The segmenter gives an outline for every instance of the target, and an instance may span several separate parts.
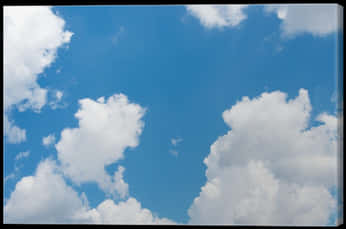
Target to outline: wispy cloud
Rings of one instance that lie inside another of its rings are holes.
[[[171,143],[173,146],[177,146],[179,143],[183,141],[183,139],[179,137],[177,138],[173,138],[171,139]]]
[[[29,151],[23,151],[25,152],[21,152],[16,155],[15,160],[19,160],[23,158],[27,157],[31,154],[30,153]]]
[[[42,138],[42,144],[46,147],[47,147],[55,143],[56,139],[54,134],[50,134],[47,136]]]
[[[179,154],[180,153],[176,150],[170,150],[169,152],[173,155],[177,157]]]
[[[120,37],[121,37],[125,30],[125,27],[124,26],[120,26],[119,30],[118,30],[114,36],[112,38],[112,42],[115,46],[119,41]]]
[[[184,140],[180,137],[176,137],[178,138],[173,138],[171,139],[171,143],[173,146],[174,147],[178,147],[176,146],[180,145],[178,144]],[[176,157],[180,154],[179,153],[178,150],[174,149],[170,149],[169,152]]]

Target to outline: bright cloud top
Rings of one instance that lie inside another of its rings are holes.
[[[207,28],[216,28],[233,27],[238,26],[241,22],[247,18],[247,17],[244,11],[247,7],[247,5],[189,5],[185,7],[189,13],[200,20],[200,23]]]
[[[103,96],[96,101],[89,99],[85,99],[79,100],[80,108],[75,115],[79,122],[79,127],[73,129],[69,128],[64,129],[61,133],[61,139],[55,146],[58,153],[58,158],[61,162],[64,173],[74,182],[78,184],[85,182],[97,182],[100,188],[106,192],[112,194],[119,190],[122,197],[126,189],[123,184],[118,182],[124,169],[120,169],[113,178],[105,171],[105,167],[118,161],[123,158],[124,151],[129,147],[136,147],[139,141],[138,138],[142,132],[144,125],[141,119],[145,113],[145,109],[138,104],[130,103],[125,95],[121,94],[116,94],[105,100]]]
[[[331,33],[335,32],[340,28],[342,28],[342,10],[341,6],[330,4],[307,4],[305,5],[272,5],[265,7],[265,11],[275,13],[282,22],[281,27],[283,35],[289,37],[293,37],[300,34],[307,33],[318,36],[325,36]]]
[[[37,112],[46,104],[47,89],[41,88],[37,82],[38,76],[54,61],[56,57],[57,49],[71,40],[72,33],[64,29],[65,25],[65,21],[54,13],[50,7],[42,6],[33,6],[29,7],[25,6],[13,6],[8,7],[4,7],[4,100],[6,114],[14,105],[21,111],[28,109],[32,109]],[[5,135],[9,136],[8,141],[11,143],[18,143],[25,140],[25,131],[15,126],[12,122],[8,122],[7,128],[5,128]]]
[[[94,223],[98,224],[102,223],[103,224],[174,224],[176,223],[166,218],[160,218],[156,216],[148,209],[142,208],[141,203],[136,200],[136,199],[131,197],[125,201],[122,201],[117,204],[112,200],[108,199],[99,204],[96,209],[93,209],[88,212],[88,214]]]
[[[301,89],[297,97],[287,101],[287,95],[279,91],[268,93],[262,93],[259,97],[251,99],[245,97],[223,113],[223,119],[231,129],[226,135],[220,137],[212,144],[210,154],[205,158],[207,182],[202,188],[200,193],[189,209],[190,223],[195,224],[259,224],[282,225],[323,225],[327,224],[329,217],[336,207],[336,203],[328,189],[336,185],[337,171],[337,120],[335,116],[320,114],[317,119],[322,124],[308,129],[310,117],[311,106],[307,90]]]

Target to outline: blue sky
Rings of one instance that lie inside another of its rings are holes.
[[[42,73],[36,74],[39,87],[47,89],[47,102],[37,113],[32,109],[20,110],[17,103],[11,104],[7,116],[19,127],[26,130],[26,140],[19,143],[12,143],[4,136],[4,198],[8,201],[23,177],[34,175],[38,164],[48,157],[60,164],[54,144],[47,147],[42,144],[42,137],[54,134],[58,143],[61,138],[61,132],[66,128],[78,128],[78,119],[74,116],[80,107],[78,101],[85,98],[96,100],[102,96],[106,98],[121,93],[127,96],[128,100],[146,109],[143,119],[144,129],[138,137],[139,145],[124,149],[124,157],[105,167],[108,174],[112,175],[120,165],[124,167],[123,179],[128,185],[128,197],[134,198],[155,215],[180,223],[196,222],[205,215],[196,210],[189,215],[188,211],[204,185],[210,181],[206,173],[207,165],[202,162],[210,153],[212,144],[231,129],[221,115],[247,95],[251,100],[265,92],[279,91],[287,94],[287,99],[293,99],[300,95],[299,89],[307,89],[312,109],[308,128],[321,124],[314,119],[324,112],[335,118],[336,103],[333,99],[336,89],[338,72],[336,66],[338,52],[337,39],[344,39],[335,19],[335,27],[302,23],[304,28],[291,24],[290,17],[295,13],[308,21],[321,10],[330,21],[335,18],[336,5],[307,10],[306,18],[292,7],[283,6],[266,11],[263,5],[251,5],[227,15],[221,14],[220,18],[225,17],[225,23],[214,21],[197,8],[188,8],[184,6],[84,6],[54,7],[48,10],[65,21],[65,27],[60,32],[69,31],[73,33],[69,41],[61,42],[56,51],[57,55],[49,66],[45,66]],[[65,176],[63,180],[79,194],[86,193],[90,208],[95,208],[107,198],[112,198],[116,204],[124,200],[111,197],[94,182],[83,182],[79,185]],[[334,223],[335,213],[331,209],[326,220],[319,221],[311,216],[311,221],[295,221],[309,224]],[[58,90],[64,93],[55,110],[48,102],[54,101],[54,93]],[[15,160],[19,152],[30,152],[26,158]],[[233,23],[232,18],[237,17],[237,12],[247,16]],[[278,16],[280,11],[289,12],[283,20]],[[210,222],[226,223],[218,217]],[[183,139],[174,146],[170,140]],[[232,222],[247,223],[241,218]],[[5,216],[12,220],[16,222],[15,216]],[[203,24],[203,20],[209,20],[210,25]],[[232,179],[227,177],[226,181],[232,185]],[[172,149],[176,151],[177,155],[171,154]],[[194,209],[201,207],[197,203]],[[257,222],[271,222],[267,220]],[[20,169],[15,171],[17,165]],[[284,221],[275,223],[288,223]]]

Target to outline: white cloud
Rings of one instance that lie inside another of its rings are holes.
[[[44,6],[6,6],[4,9],[4,101],[5,113],[17,106],[20,112],[29,109],[39,112],[46,103],[47,89],[41,88],[37,81],[38,75],[42,73],[56,58],[57,49],[64,44],[69,42],[72,35],[70,31],[64,31],[65,21],[54,13],[50,7]],[[10,128],[5,131],[5,135],[10,136],[8,139],[10,143],[19,143],[20,141],[12,141],[13,131],[18,131]],[[20,137],[22,142],[26,138]],[[20,135],[23,136],[23,131]]]
[[[95,208],[90,208],[84,192],[80,195],[65,182],[63,174],[67,175],[76,183],[91,181],[97,182],[104,190],[111,193],[116,192],[120,198],[125,199],[128,195],[128,185],[124,180],[123,175],[125,168],[120,165],[112,178],[104,171],[104,167],[113,163],[123,158],[123,152],[128,147],[136,147],[138,143],[138,138],[145,124],[140,120],[146,111],[141,106],[129,102],[125,95],[120,94],[109,97],[106,101],[103,96],[95,101],[88,99],[79,100],[81,106],[75,116],[79,121],[79,127],[72,129],[64,129],[61,134],[61,140],[55,145],[58,152],[59,166],[51,159],[44,160],[38,166],[35,175],[24,177],[17,183],[15,189],[6,203],[4,209],[4,222],[9,223],[47,223],[116,224],[176,224],[167,218],[161,218],[154,214],[148,209],[142,207],[140,202],[134,198],[130,197],[117,203],[110,199],[106,199]]]
[[[128,196],[128,184],[124,181],[123,176],[123,172],[124,174],[125,168],[122,166],[118,166],[118,170],[115,172],[114,177],[114,183],[115,189],[120,196],[122,198],[126,198],[124,197]]]
[[[327,223],[330,215],[336,208],[336,202],[328,190],[336,185],[337,171],[337,121],[336,117],[324,113],[316,117],[322,124],[308,129],[311,107],[308,92],[302,88],[297,97],[287,101],[287,95],[279,91],[268,93],[262,93],[259,97],[251,99],[245,96],[228,110],[223,113],[223,119],[231,129],[226,135],[220,137],[212,144],[209,155],[205,158],[207,182],[202,188],[200,193],[189,209],[190,223],[195,224],[248,224],[293,225],[323,225]]]
[[[58,158],[61,162],[64,174],[77,184],[85,182],[96,182],[106,193],[113,194],[117,191],[116,184],[105,170],[105,167],[118,161],[123,158],[124,151],[129,147],[136,147],[139,141],[138,138],[142,132],[144,125],[141,119],[146,111],[140,105],[129,102],[126,96],[122,94],[117,94],[109,97],[106,102],[103,96],[96,101],[89,99],[85,99],[79,100],[80,108],[75,115],[79,122],[79,127],[70,129],[66,128],[61,133],[61,139],[55,146],[58,153]]]
[[[49,159],[47,159],[40,163],[34,176],[30,176],[24,177],[16,184],[15,189],[11,194],[4,208],[4,223],[72,223],[77,220],[77,216],[87,210],[77,193],[71,187],[67,186],[62,176],[57,173],[57,168],[55,162]]]
[[[176,157],[180,154],[179,153],[177,150],[170,150],[169,152]]]
[[[49,102],[49,106],[54,110],[58,108],[62,108],[66,106],[66,104],[62,104],[61,101],[62,103],[62,98],[64,94],[63,91],[57,90],[54,91],[56,92],[50,93],[53,95],[51,101]]]
[[[26,139],[26,130],[20,128],[14,124],[14,121],[8,119],[8,114],[4,113],[4,135],[9,143],[20,143],[25,141]]]
[[[120,26],[119,30],[118,30],[114,36],[112,38],[112,42],[115,46],[119,41],[120,37],[121,37],[125,30],[125,27],[124,26]]]
[[[173,146],[177,146],[179,143],[183,141],[183,139],[179,137],[177,138],[173,138],[171,139],[171,143]]]
[[[247,16],[243,11],[249,6],[245,5],[238,5],[232,4],[234,5],[190,5],[186,6],[187,11],[192,15],[200,20],[200,23],[207,28],[214,28],[235,27],[239,25],[239,24],[247,18]]]
[[[115,205],[114,200],[108,199],[99,204],[96,209],[91,209],[93,210],[88,211],[87,215],[91,218],[93,223],[100,224],[174,224],[176,223],[166,218],[160,218],[152,214],[150,210],[142,207],[140,203],[135,199],[131,197],[125,201],[122,201]]]
[[[30,153],[29,151],[24,151],[26,152],[21,152],[16,155],[15,160],[19,160],[23,158],[27,157],[31,154]]]
[[[58,90],[56,92],[56,97],[58,101],[60,101],[63,95],[63,92]]]
[[[265,7],[265,11],[275,13],[282,22],[281,27],[283,35],[287,37],[293,37],[297,35],[305,33],[309,33],[316,36],[325,36],[334,32],[342,28],[342,7],[335,4],[311,4],[299,5],[291,4],[289,5],[269,5]]]
[[[8,175],[4,178],[4,182],[6,182],[11,179],[15,179],[19,176],[20,170],[23,166],[23,164],[17,165],[17,161],[18,161],[23,158],[29,156],[30,153],[28,151],[26,152],[22,152],[16,155],[15,160],[14,167],[14,171]]]
[[[42,144],[47,147],[54,144],[56,140],[55,136],[54,134],[50,134],[47,136],[42,138]]]
[[[38,224],[43,223],[66,224],[70,223],[89,224],[174,224],[174,222],[165,218],[160,218],[153,214],[149,209],[143,208],[137,200],[131,197],[125,201],[115,204],[113,200],[107,199],[102,202],[95,208],[89,207],[87,198],[84,193],[80,195],[74,190],[66,184],[55,162],[49,158],[40,163],[34,176],[23,177],[16,185],[15,189],[11,195],[4,208],[4,223],[25,223],[23,224],[33,223]]]

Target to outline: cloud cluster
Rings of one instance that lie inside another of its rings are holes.
[[[278,19],[282,21],[281,28],[283,37],[290,38],[306,33],[307,33],[317,36],[325,36],[343,28],[342,16],[342,7],[335,4],[313,4],[297,5],[293,4],[289,5],[281,4],[276,5],[268,5],[264,6],[264,11],[268,13],[275,13]],[[247,15],[245,11],[248,6],[246,5],[237,5],[234,4],[230,5],[187,5],[186,8],[189,14],[199,19],[201,24],[208,29],[215,28],[236,27],[243,21],[247,19]]]
[[[227,134],[218,138],[210,148],[210,153],[205,159],[207,183],[201,188],[199,196],[195,198],[188,212],[191,224],[322,225],[327,223],[331,214],[336,211],[336,202],[329,189],[337,187],[337,132],[338,126],[337,117],[323,113],[318,116],[319,125],[310,127],[311,106],[307,90],[301,89],[296,98],[287,101],[287,95],[279,91],[264,93],[253,99],[244,97],[222,115],[225,122],[231,129]],[[120,164],[112,176],[106,172],[106,167],[123,160],[125,150],[137,146],[144,127],[143,116],[146,110],[139,105],[130,102],[124,94],[116,94],[106,99],[102,97],[96,100],[87,98],[79,101],[80,107],[75,116],[78,120],[78,128],[64,128],[55,147],[57,151],[57,161],[48,158],[40,162],[34,175],[24,177],[19,180],[4,207],[4,223],[87,223],[110,224],[175,224],[171,220],[158,217],[148,209],[142,207],[140,202],[129,195],[129,186],[124,179],[125,168]],[[4,122],[7,141],[11,143],[19,143],[26,140],[26,131],[18,127],[8,117],[11,109],[17,108],[20,112],[30,108],[38,113],[47,102],[47,89],[40,87],[37,82],[38,77],[56,58],[57,49],[70,41],[72,33],[65,30],[65,21],[53,12],[51,7],[4,7],[4,50],[5,112]],[[280,5],[266,7],[266,11],[275,13],[282,22],[282,33],[288,37],[303,33],[323,36],[337,30],[337,22],[340,8],[329,5],[296,6]],[[186,7],[189,13],[199,19],[202,25],[208,28],[236,27],[248,17],[244,12],[247,6],[243,5],[192,5]],[[65,182],[66,176],[75,184],[94,182],[106,193],[107,198],[94,208],[90,207],[84,193],[80,194]],[[50,135],[42,139],[42,144],[47,146],[55,144],[55,135]],[[48,104],[54,109],[62,98],[64,92],[55,91],[56,100]],[[15,157],[16,161],[30,155],[29,151],[20,153]],[[176,147],[182,139],[172,139],[171,144]],[[12,172],[5,180],[13,178],[17,175]],[[171,150],[172,154],[177,156],[179,151]],[[119,198],[117,203],[108,196]],[[15,166],[15,173],[20,169]]]
[[[72,129],[64,129],[61,134],[61,140],[56,144],[59,165],[53,159],[47,159],[39,163],[35,175],[23,177],[17,184],[5,206],[5,223],[49,223],[126,224],[174,224],[175,222],[165,218],[160,218],[147,209],[142,207],[139,201],[132,197],[120,201],[116,203],[111,199],[105,199],[95,208],[90,208],[85,193],[80,195],[70,186],[66,183],[64,175],[70,177],[72,181],[78,184],[84,182],[97,182],[102,189],[111,194],[116,193],[121,200],[129,196],[128,185],[123,179],[124,167],[120,165],[112,178],[105,171],[105,167],[123,158],[123,152],[128,147],[137,147],[138,139],[144,125],[141,119],[145,112],[144,108],[134,103],[130,103],[124,94],[116,94],[105,100],[103,96],[96,101],[89,99],[80,100],[81,107],[75,115],[79,122],[79,127]],[[47,144],[52,142],[48,136],[46,140]]]
[[[228,110],[224,111],[223,118],[226,123],[231,129],[227,134],[218,138],[211,146],[210,153],[205,159],[207,181],[189,209],[190,223],[195,224],[246,224],[279,225],[323,225],[327,223],[330,215],[336,208],[336,203],[329,191],[331,187],[335,187],[337,182],[337,120],[335,116],[322,113],[317,118],[321,125],[309,128],[311,106],[307,90],[301,89],[297,97],[287,101],[287,95],[279,91],[268,93],[262,93],[259,97],[251,99],[245,96]]]
[[[281,27],[283,35],[287,37],[293,37],[297,35],[305,33],[309,33],[316,36],[324,36],[337,31],[338,29],[343,27],[342,22],[342,7],[334,4],[315,4],[297,5],[291,4],[293,5],[269,5],[265,7],[265,11],[272,12],[276,14],[278,19],[282,21]]]
[[[61,163],[64,174],[77,184],[88,182],[96,182],[102,190],[110,194],[114,194],[119,189],[117,185],[117,175],[113,178],[105,171],[105,167],[114,163],[123,158],[124,151],[129,147],[133,148],[137,146],[139,141],[138,138],[142,132],[145,123],[141,120],[146,110],[137,104],[130,103],[125,95],[121,94],[116,94],[105,100],[103,96],[96,101],[89,99],[85,99],[79,100],[80,108],[75,115],[79,122],[79,127],[75,128],[65,128],[61,133],[61,137],[59,141],[55,146],[58,153],[58,158]]]
[[[186,8],[189,13],[200,20],[200,23],[207,28],[215,28],[234,27],[238,26],[241,22],[247,18],[247,16],[244,12],[248,5],[187,5]]]
[[[72,33],[64,29],[65,25],[65,21],[54,13],[50,7],[44,6],[8,6],[4,8],[4,103],[5,116],[15,107],[22,111],[29,109],[39,112],[42,107],[46,104],[47,89],[41,88],[37,82],[38,77],[56,58],[57,49],[71,40]],[[5,129],[5,133],[10,143],[17,143],[25,141],[25,131],[17,127],[10,121]]]

